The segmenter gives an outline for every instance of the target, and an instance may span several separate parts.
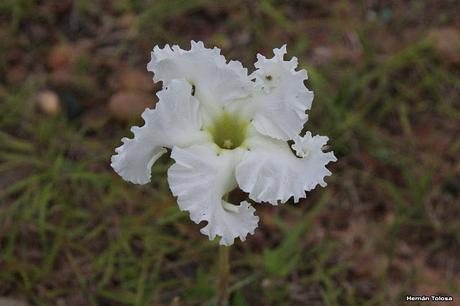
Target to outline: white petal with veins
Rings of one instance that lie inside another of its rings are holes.
[[[244,201],[237,206],[223,200],[223,196],[236,187],[234,172],[235,165],[239,160],[243,151],[242,149],[228,150],[221,150],[211,143],[207,145],[194,145],[188,148],[173,148],[171,156],[176,162],[168,171],[168,182],[173,194],[178,197],[178,203],[181,210],[189,211],[191,219],[196,223],[207,221],[207,225],[200,230],[212,240],[217,236],[221,236],[220,245],[231,245],[238,236],[243,242],[248,234],[253,234],[258,222],[259,218],[254,215],[255,209],[248,203]],[[217,155],[218,150],[222,153]]]
[[[308,90],[303,83],[307,78],[307,74],[306,70],[296,70],[297,66],[297,58],[293,57],[290,61],[285,61],[283,58],[286,53],[286,44],[284,46],[278,49],[274,49],[274,57],[269,59],[259,54],[257,56],[257,61],[254,66],[258,69],[250,76],[255,78],[259,89],[259,93],[254,94],[253,101],[257,106],[253,124],[260,133],[279,139],[286,140],[292,139],[299,134],[308,118],[305,112],[311,108],[313,97],[313,92]]]
[[[197,42],[191,41],[191,50],[184,50],[175,45],[171,48],[168,44],[162,49],[156,46],[151,54],[151,60],[147,66],[147,70],[154,72],[154,82],[162,81],[166,87],[172,79],[184,78],[194,86],[194,93],[200,103],[203,107],[203,119],[208,121],[227,104],[230,100],[242,98],[248,96],[254,84],[249,79],[246,68],[236,61],[231,61],[227,63],[225,57],[220,54],[220,49],[216,48],[211,49],[205,48],[202,42]]]
[[[307,133],[304,137],[299,137],[299,142],[302,142],[302,152],[308,152],[304,158],[299,158],[294,155],[286,142],[254,134],[247,142],[250,150],[245,153],[241,162],[237,165],[236,172],[236,176],[239,187],[246,192],[248,192],[251,199],[258,202],[263,201],[276,205],[280,201],[283,203],[289,200],[290,197],[294,197],[295,202],[306,196],[305,191],[309,191],[315,188],[318,184],[325,188],[324,177],[332,174],[325,166],[332,161],[336,161],[335,155],[331,152],[323,152],[322,149],[328,140],[327,137],[317,136],[312,137],[311,133]]]
[[[126,180],[138,184],[144,184],[150,182],[151,169],[152,165],[162,154],[166,152],[165,147],[170,148],[173,146],[188,146],[195,143],[199,143],[210,140],[208,134],[201,131],[201,122],[198,111],[199,105],[195,98],[191,96],[191,85],[183,80],[172,80],[168,88],[157,93],[159,100],[155,109],[147,109],[143,112],[142,117],[146,123],[141,127],[133,127],[131,130],[135,137],[131,139],[125,137],[122,140],[123,144],[115,150],[117,154],[113,155],[111,161],[111,165],[116,172]]]

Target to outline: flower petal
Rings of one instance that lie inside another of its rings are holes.
[[[216,48],[211,49],[205,48],[203,43],[192,41],[190,50],[184,50],[175,45],[171,48],[168,44],[162,49],[156,45],[151,53],[151,60],[147,66],[147,70],[153,72],[155,82],[162,81],[166,86],[172,79],[184,78],[194,86],[194,94],[202,105],[208,108],[207,112],[211,114],[218,112],[229,100],[243,98],[250,94],[250,89],[254,86],[248,76],[247,71],[238,61],[231,61],[227,63],[225,57],[220,54],[220,49]]]
[[[194,145],[188,148],[174,147],[170,156],[177,162],[168,169],[168,182],[173,194],[178,197],[178,204],[181,210],[189,211],[191,220],[197,223],[208,221],[207,225],[201,229],[201,233],[208,236],[211,241],[217,236],[221,236],[220,245],[231,245],[238,236],[243,242],[248,233],[253,234],[258,222],[259,218],[254,215],[255,210],[248,202],[243,202],[238,206],[231,204],[221,198],[237,186],[234,174],[234,167],[243,152],[242,149],[228,150],[222,150],[218,156],[216,145],[209,144],[207,145]]]
[[[277,139],[288,140],[299,134],[308,118],[305,111],[311,108],[313,97],[313,92],[308,90],[303,83],[307,78],[307,74],[306,70],[296,71],[297,65],[297,58],[293,57],[290,61],[284,61],[283,57],[286,52],[286,44],[278,49],[274,49],[274,58],[268,59],[258,53],[255,65],[257,69],[251,76],[255,78],[260,89],[259,94],[255,94],[253,100],[257,105],[257,109],[253,119],[253,125],[260,133]]]
[[[251,137],[247,142],[250,150],[246,152],[241,161],[236,168],[236,177],[239,187],[246,192],[248,192],[250,198],[257,202],[264,201],[277,205],[280,200],[282,203],[287,202],[292,195],[295,202],[306,196],[305,191],[309,191],[315,188],[318,184],[325,188],[324,177],[332,174],[325,166],[332,161],[336,161],[336,158],[332,152],[323,153],[322,149],[328,140],[326,136],[313,136],[309,132],[303,137],[299,137],[297,141],[302,142],[302,152],[307,153],[304,158],[298,158],[291,151],[287,143],[274,139],[260,135]]]
[[[146,123],[141,127],[134,126],[131,130],[134,135],[134,139],[122,138],[123,145],[115,149],[117,154],[113,155],[111,161],[111,165],[116,172],[126,180],[138,184],[144,184],[150,182],[151,168],[154,162],[166,151],[163,147],[170,148],[173,146],[187,146],[193,143],[199,143],[208,140],[209,136],[200,130],[202,126],[198,111],[199,105],[195,98],[191,96],[191,85],[184,80],[173,80],[168,87],[157,93],[159,100],[155,109],[147,109],[143,112],[142,117]]]

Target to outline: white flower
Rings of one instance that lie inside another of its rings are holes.
[[[308,76],[305,70],[297,70],[297,58],[285,61],[286,46],[274,50],[275,57],[269,59],[257,54],[256,70],[251,74],[237,61],[227,61],[220,53],[219,48],[209,49],[204,47],[203,43],[192,41],[190,50],[183,50],[177,46],[154,47],[147,69],[154,73],[154,82],[163,81],[163,88],[158,94],[159,101],[154,109],[146,109],[142,115],[145,123],[142,127],[132,127],[134,139],[122,138],[123,143],[112,157],[111,165],[116,172],[126,180],[138,184],[149,183],[153,163],[169,148],[175,162],[168,171],[168,180],[171,191],[177,197],[180,209],[188,211],[193,222],[207,221],[207,225],[200,231],[211,239],[220,236],[220,244],[231,245],[237,237],[244,241],[248,233],[252,235],[260,219],[254,215],[255,209],[245,200],[237,205],[226,200],[224,196],[237,187],[248,193],[249,198],[257,202],[268,202],[274,205],[288,201],[292,197],[297,202],[318,185],[326,186],[324,177],[332,174],[325,166],[336,159],[332,152],[322,152],[329,138],[321,136],[312,136],[310,132],[300,137],[301,131],[307,119],[306,110],[310,109],[314,94],[303,85]],[[287,141],[293,140],[292,151]]]

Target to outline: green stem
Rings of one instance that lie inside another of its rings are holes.
[[[230,271],[229,257],[229,253],[230,247],[219,245],[219,277],[218,290],[217,301],[216,306],[228,306],[228,287]]]

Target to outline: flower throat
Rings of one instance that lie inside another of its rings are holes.
[[[213,141],[217,144],[220,148],[230,150],[234,149],[240,146],[244,141],[246,137],[246,130],[249,122],[245,121],[233,116],[226,112],[223,112],[214,122],[214,123],[208,130],[212,136]]]

